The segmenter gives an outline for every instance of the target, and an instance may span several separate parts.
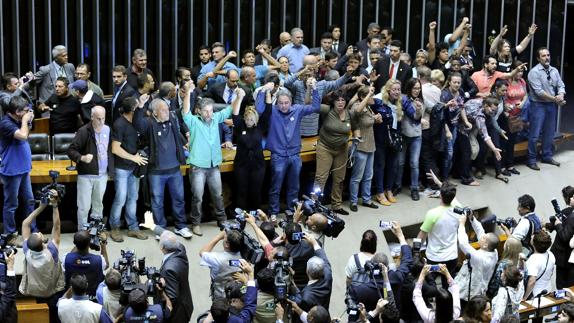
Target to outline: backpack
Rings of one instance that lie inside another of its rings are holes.
[[[371,282],[371,278],[360,263],[358,253],[357,253],[353,255],[356,267],[357,267],[357,272],[355,272],[352,276],[351,281],[351,285],[354,286],[360,285]]]
[[[530,242],[532,235],[538,233],[541,229],[542,228],[537,228],[536,225],[535,221],[530,218],[530,216],[525,217],[529,222],[529,228],[527,233],[523,239],[522,238],[521,243],[526,252],[524,256],[529,257],[534,251],[533,247]]]

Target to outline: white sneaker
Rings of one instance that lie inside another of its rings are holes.
[[[158,242],[160,240],[160,236],[159,235],[155,235],[155,238]]]
[[[181,236],[186,239],[191,239],[193,235],[189,229],[190,228],[185,227],[184,228],[177,230],[173,231],[177,234]]]

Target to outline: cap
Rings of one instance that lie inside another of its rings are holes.
[[[75,90],[82,92],[87,92],[88,88],[87,82],[83,80],[77,80],[75,81],[69,85],[69,88]]]

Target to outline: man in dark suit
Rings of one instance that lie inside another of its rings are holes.
[[[272,48],[271,41],[268,39],[263,39],[257,47],[263,49],[267,54],[271,55]],[[267,66],[270,65],[267,59],[260,53],[259,53],[255,56],[255,60],[254,65],[263,65]]]
[[[397,40],[393,40],[390,44],[390,56],[385,56],[379,59],[375,67],[376,72],[379,76],[374,87],[379,91],[384,86],[389,79],[396,79],[401,82],[402,90],[404,94],[406,81],[412,78],[412,68],[400,60],[400,56],[402,43]]]
[[[311,54],[317,54],[322,59],[324,59],[326,54],[332,52],[334,52],[332,48],[333,38],[331,33],[327,32],[321,35],[320,43],[320,47],[311,48],[310,51]]]
[[[368,48],[366,50],[362,51],[361,50],[362,58],[361,67],[370,70],[373,68],[369,59],[370,53],[376,51],[380,50],[381,43],[380,36],[378,35],[371,35],[367,37],[367,44]]]
[[[178,242],[175,233],[166,230],[161,233],[159,244],[161,250],[164,255],[162,265],[160,269],[160,275],[165,281],[164,289],[172,304],[173,310],[171,311],[170,322],[189,322],[193,311],[193,302],[188,279],[189,269],[189,265],[185,246]]]
[[[339,57],[345,54],[348,46],[345,42],[341,40],[341,28],[337,25],[330,25],[328,28],[328,32],[332,34],[332,38],[333,40],[332,45],[332,49],[333,51],[338,53]]]
[[[6,261],[6,266],[5,287],[3,291],[0,295],[0,317],[7,322],[18,322],[18,314],[16,306],[16,301],[17,287],[15,271],[14,269],[15,251],[14,251],[9,254],[3,255]]]
[[[121,106],[124,99],[128,97],[135,97],[138,95],[136,90],[127,82],[127,69],[122,65],[116,65],[112,70],[112,76],[114,84],[114,93],[109,107],[107,110],[107,115],[106,120],[109,120],[110,124],[112,124],[121,116],[118,110]]]
[[[279,34],[280,45],[274,48],[271,52],[272,57],[278,59],[277,54],[282,47],[290,43],[291,43],[291,36],[289,32],[285,31],[284,31]]]
[[[324,251],[312,235],[305,235],[303,239],[308,243],[312,245],[315,252],[315,256],[309,259],[307,263],[307,274],[309,278],[308,284],[299,291],[293,284],[294,293],[291,294],[295,296],[295,301],[300,308],[308,312],[314,305],[320,305],[328,309],[332,290],[332,282],[333,282],[331,266]]]
[[[239,86],[245,91],[246,95],[244,99],[241,104],[240,115],[245,110],[246,106],[255,104],[254,103],[252,92],[249,88],[239,85],[240,79],[239,73],[235,70],[232,69],[228,70],[226,75],[227,81],[224,83],[217,83],[209,87],[209,89],[204,93],[204,97],[207,97],[213,99],[215,103],[222,104],[231,104],[236,95],[234,90]]]
[[[75,66],[68,62],[68,55],[66,47],[62,45],[57,45],[52,50],[52,54],[53,60],[50,64],[40,67],[38,71],[34,75],[34,83],[39,84],[38,91],[38,99],[40,103],[45,102],[55,91],[55,83],[58,77],[66,77],[71,84],[74,80]]]
[[[367,36],[379,35],[381,29],[379,25],[378,24],[373,22],[369,24],[367,28]],[[356,45],[359,51],[363,51],[367,49],[368,49],[368,42],[367,38],[360,40]]]

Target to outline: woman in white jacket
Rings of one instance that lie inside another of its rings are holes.
[[[522,275],[519,269],[514,265],[512,264],[507,266],[502,273],[501,278],[503,285],[499,287],[499,290],[497,294],[492,300],[492,318],[491,323],[497,323],[506,315],[510,314],[518,316],[517,315],[520,303],[524,293],[524,285],[522,279]]]

